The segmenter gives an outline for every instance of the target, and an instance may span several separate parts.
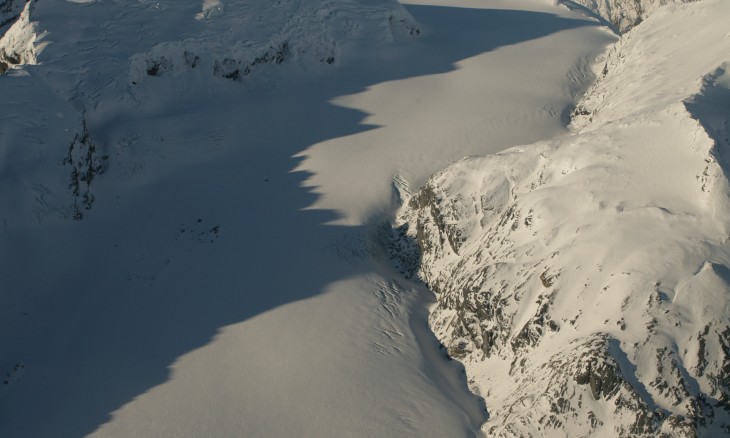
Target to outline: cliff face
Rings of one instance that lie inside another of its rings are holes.
[[[645,20],[656,10],[661,6],[673,3],[687,3],[699,0],[558,0],[558,2],[569,7],[585,8],[606,20],[610,23],[621,33],[627,32],[632,28]]]
[[[465,159],[438,173],[406,203],[399,215],[401,253],[411,245],[419,247],[418,257],[396,256],[404,271],[416,273],[436,292],[438,300],[429,322],[451,356],[464,362],[473,390],[485,398],[491,416],[484,429],[492,436],[623,436],[627,435],[714,436],[730,432],[730,255],[727,224],[730,219],[727,151],[730,147],[730,42],[722,17],[730,16],[730,2],[710,0],[699,4],[666,6],[621,40],[599,65],[599,79],[577,108],[572,125],[574,133],[562,139],[512,149],[493,156]]]

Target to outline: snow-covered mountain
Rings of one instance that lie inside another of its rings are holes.
[[[9,3],[16,12],[0,40],[6,70],[0,84],[0,330],[0,437],[69,437],[332,436],[476,436],[486,417],[483,401],[469,391],[462,365],[446,359],[427,323],[428,290],[401,277],[392,268],[382,246],[383,225],[394,212],[393,180],[420,186],[433,173],[465,155],[483,154],[565,133],[564,119],[592,78],[588,64],[616,37],[588,17],[542,0],[423,0],[404,5],[388,0],[160,0],[41,1]],[[491,138],[489,147],[476,140]]]
[[[92,185],[95,177],[106,170],[110,151],[97,141],[87,127],[88,117],[99,128],[91,130],[104,132],[110,118],[119,117],[119,109],[109,108],[110,102],[118,101],[128,108],[149,110],[168,98],[163,94],[151,99],[166,79],[178,77],[172,84],[182,88],[177,92],[193,96],[215,87],[222,88],[220,79],[234,82],[249,89],[271,87],[282,82],[296,83],[332,70],[335,64],[342,64],[364,47],[376,48],[414,38],[420,31],[404,8],[394,0],[283,1],[273,6],[261,1],[180,1],[100,2],[91,0],[41,2],[31,1],[6,1],[3,7],[12,23],[0,40],[0,72],[17,77],[3,88],[4,99],[17,115],[38,113],[31,105],[42,102],[47,112],[58,115],[38,125],[34,137],[40,143],[49,138],[67,145],[63,166],[53,166],[58,157],[43,148],[28,157],[39,174],[32,176],[33,186],[10,181],[7,190],[43,201],[12,209],[33,208],[18,215],[42,221],[49,216],[80,220],[94,202]],[[22,123],[4,129],[8,144],[15,145],[28,135],[28,127]],[[45,159],[51,160],[43,166],[37,162]],[[39,186],[44,186],[42,195],[36,192]],[[146,84],[149,78],[155,78],[155,83]]]
[[[0,437],[387,436],[465,436],[490,435],[709,434],[727,432],[729,347],[726,152],[728,140],[728,35],[721,22],[730,11],[723,0],[656,7],[665,1],[445,0],[59,0],[0,0],[0,348]],[[400,270],[411,276],[417,272],[439,296],[428,321],[429,290],[395,272],[386,254],[391,220],[401,200],[396,245]],[[593,64],[616,37],[586,10],[624,31],[654,12]]]
[[[577,106],[568,136],[480,158],[467,158],[434,175],[404,206],[399,215],[400,239],[394,243],[402,271],[419,275],[439,296],[430,316],[430,324],[452,356],[464,362],[472,389],[485,398],[491,417],[484,427],[489,436],[718,436],[730,433],[730,278],[728,151],[730,147],[730,36],[725,18],[730,16],[730,2],[707,0],[698,3],[666,5],[623,37],[596,66],[599,79]]]
[[[626,32],[646,19],[655,11],[662,6],[673,3],[687,3],[699,0],[554,0],[558,3],[573,8],[584,9],[604,19],[614,27],[620,33]]]

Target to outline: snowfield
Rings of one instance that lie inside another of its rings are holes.
[[[665,6],[621,39],[597,66],[598,80],[577,106],[571,122],[571,136],[510,149],[495,155],[463,160],[436,174],[400,211],[402,271],[420,275],[439,297],[429,320],[439,339],[466,365],[471,389],[485,398],[491,416],[484,427],[489,436],[718,436],[730,433],[730,282],[728,235],[728,161],[730,106],[730,34],[723,18],[730,15],[729,2],[709,0],[694,4]],[[412,246],[420,248],[420,259],[413,260]]]
[[[629,433],[723,433],[727,423],[729,356],[726,162],[729,36],[720,19],[730,12],[722,0],[662,7],[605,53],[618,38],[596,18],[547,0],[257,0],[96,0],[0,2],[0,247],[0,437],[396,436],[571,435]],[[432,291],[413,277],[418,270]]]

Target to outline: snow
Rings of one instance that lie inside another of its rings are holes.
[[[624,33],[630,30],[634,27],[640,24],[661,7],[668,4],[681,3],[687,3],[700,0],[553,0],[558,4],[563,4],[570,8],[585,11],[590,14],[594,14],[604,20],[619,32]]]
[[[0,39],[0,73],[4,73],[8,65],[16,65],[35,64],[38,55],[45,47],[48,43],[42,41],[46,34],[38,34],[35,23],[30,20],[30,13],[34,3],[28,2],[22,10],[19,16],[15,22],[4,34]]]
[[[730,41],[723,17],[730,15],[730,2],[707,0],[699,3],[667,5],[623,37],[596,66],[600,76],[578,105],[568,136],[505,150],[497,154],[464,159],[437,173],[402,209],[399,218],[407,237],[421,247],[420,275],[439,296],[429,320],[439,339],[465,364],[472,389],[484,397],[491,414],[484,431],[495,436],[616,436],[666,433],[672,436],[727,434],[730,423],[726,410],[729,328],[727,222],[728,73]]]
[[[386,0],[286,1],[173,1],[36,2],[28,22],[50,42],[33,64],[16,66],[0,80],[6,110],[0,116],[0,275],[0,370],[8,382],[0,386],[0,436],[474,436],[487,416],[482,401],[469,392],[461,364],[446,359],[427,323],[430,292],[394,272],[383,244],[396,203],[393,181],[402,193],[421,185],[432,173],[468,154],[483,154],[564,134],[567,113],[592,79],[591,61],[615,37],[592,20],[540,0],[455,0],[402,5]]]
[[[311,207],[333,209],[343,212],[336,224],[361,224],[376,216],[392,211],[389,194],[393,175],[399,175],[417,188],[445,164],[466,156],[496,152],[515,144],[527,143],[561,134],[573,100],[591,78],[590,68],[595,56],[595,50],[614,38],[607,31],[597,30],[591,21],[538,2],[491,2],[487,13],[476,13],[485,4],[478,2],[446,2],[451,8],[437,11],[446,24],[442,28],[429,29],[434,10],[416,5],[409,10],[423,26],[425,35],[414,43],[415,47],[397,61],[413,71],[406,80],[384,80],[357,94],[341,96],[332,102],[336,105],[357,110],[368,115],[361,123],[368,128],[361,133],[313,145],[299,154],[304,159],[299,169],[311,170],[313,174],[306,182],[322,195]],[[514,9],[520,8],[535,8],[531,14]],[[361,180],[373,177],[374,183],[363,185]],[[378,72],[366,71],[369,77],[378,76]],[[546,20],[551,14],[560,14],[553,20]],[[547,60],[536,65],[535,59]],[[359,72],[347,72],[351,77]],[[342,175],[352,175],[343,181]]]

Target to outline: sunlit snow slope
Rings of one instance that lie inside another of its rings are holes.
[[[569,112],[592,78],[588,65],[614,37],[594,21],[541,0],[449,0],[403,6],[391,0],[182,1],[58,0],[23,3],[24,11],[0,40],[8,70],[0,79],[0,327],[0,437],[338,436],[474,436],[486,418],[483,402],[470,393],[460,364],[446,359],[427,323],[428,291],[394,273],[384,249],[387,222],[400,197],[434,172],[466,155],[488,153],[562,134]]]
[[[622,33],[628,31],[645,20],[659,8],[667,4],[686,3],[700,0],[552,0],[556,3],[562,4],[572,8],[581,9],[600,17],[608,22],[613,28]]]
[[[472,388],[484,397],[491,416],[484,429],[493,436],[722,436],[730,433],[730,278],[728,155],[730,144],[730,33],[725,18],[730,16],[730,2],[707,0],[698,3],[665,6],[622,38],[597,66],[600,77],[574,112],[573,134],[561,139],[513,148],[495,155],[463,160],[436,174],[401,211],[403,270],[417,270],[439,297],[429,321],[450,353],[465,363]],[[421,251],[418,261],[407,250],[417,244]]]

